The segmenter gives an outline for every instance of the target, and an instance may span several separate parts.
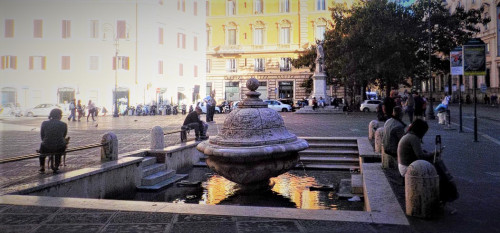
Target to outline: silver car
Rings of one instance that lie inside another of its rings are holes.
[[[40,104],[32,108],[27,110],[26,112],[26,116],[30,117],[39,116],[49,116],[51,110],[57,108],[63,110],[63,109],[62,108],[60,105],[54,104]],[[65,112],[63,111],[63,116]]]
[[[376,112],[377,110],[377,108],[380,103],[382,103],[382,101],[378,100],[366,100],[361,104],[360,109],[360,111],[367,112],[371,112],[369,111]]]

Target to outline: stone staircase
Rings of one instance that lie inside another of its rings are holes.
[[[142,174],[141,185],[136,188],[139,190],[158,190],[166,187],[178,181],[187,177],[187,174],[176,174],[176,170],[167,170],[165,164],[156,163],[156,157],[144,157],[142,164]]]
[[[298,168],[330,170],[359,170],[359,156],[357,139],[353,138],[329,137],[301,137],[309,143],[309,148],[303,151],[299,152],[300,157],[300,161],[297,166]]]
[[[357,140],[356,138],[345,138],[337,137],[339,138],[325,137],[300,137],[309,143],[309,148],[303,151],[299,152],[300,160],[295,169],[310,169],[333,170],[345,170],[349,171],[354,170],[359,170],[359,156]],[[193,166],[200,167],[207,167],[205,160],[206,156],[200,158],[200,161]]]

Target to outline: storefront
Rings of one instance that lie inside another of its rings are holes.
[[[74,98],[75,100],[75,89],[73,88],[65,87],[63,88],[59,88],[58,91],[58,104],[69,104]]]
[[[1,91],[1,97],[2,97],[1,101],[1,105],[4,106],[11,104],[14,106],[16,105],[17,101],[17,92],[15,88],[9,87],[3,87]]]
[[[292,81],[279,81],[278,84],[278,93],[279,99],[293,99],[294,97],[294,82]]]
[[[239,88],[240,82],[234,82],[230,81],[225,83],[225,100],[230,101],[239,101],[240,99],[240,86]]]

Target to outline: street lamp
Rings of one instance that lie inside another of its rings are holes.
[[[428,0],[428,54],[428,63],[429,87],[429,94],[430,92],[429,99],[429,103],[427,106],[426,113],[427,119],[435,119],[434,111],[433,106],[433,95],[432,97],[434,84],[433,79],[431,65],[431,54],[432,50],[431,45],[432,38],[431,40],[432,35],[431,26],[431,0]]]
[[[116,34],[113,25],[109,24],[110,23],[105,23],[103,26],[104,30],[103,41],[106,41],[106,31],[111,31],[113,36],[114,43],[115,49],[115,57],[114,61],[115,69],[115,78],[114,99],[114,108],[113,117],[119,117],[118,104],[117,92],[118,84],[118,73],[119,59],[118,55],[119,51],[119,37],[117,32]]]

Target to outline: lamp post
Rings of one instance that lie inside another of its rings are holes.
[[[118,86],[118,72],[119,60],[118,56],[119,50],[119,40],[118,33],[115,34],[115,32],[114,27],[110,24],[105,22],[104,27],[104,31],[110,31],[112,32],[114,42],[115,50],[115,57],[114,61],[115,71],[115,79],[114,96],[113,94],[114,102],[114,108],[113,117],[119,117],[118,104],[117,90]],[[106,32],[105,32],[103,38],[104,41],[106,41]]]
[[[428,0],[428,54],[428,63],[429,87],[429,103],[427,106],[426,113],[427,119],[435,119],[434,111],[433,106],[433,92],[434,84],[432,75],[431,62],[431,56],[432,48],[431,40],[432,42],[431,36],[432,38],[431,23],[431,0]]]

